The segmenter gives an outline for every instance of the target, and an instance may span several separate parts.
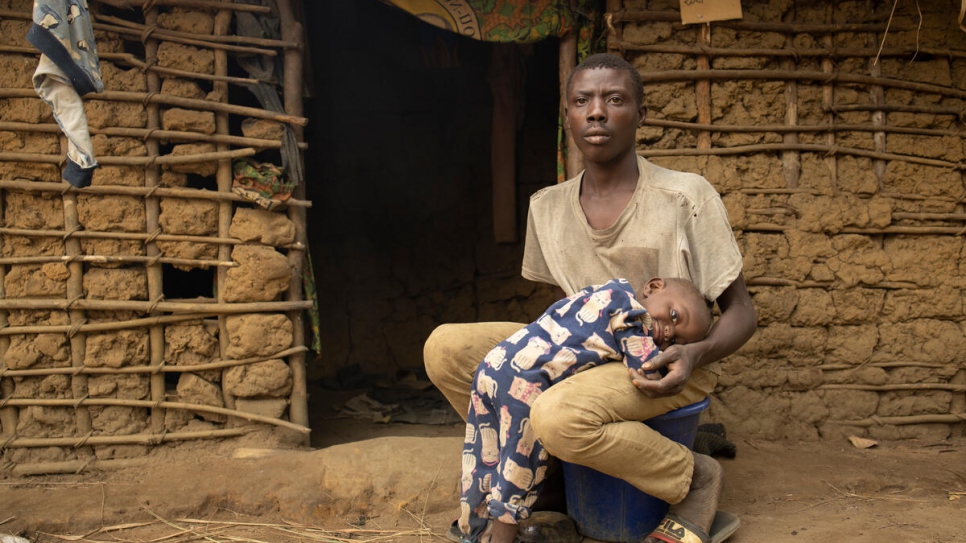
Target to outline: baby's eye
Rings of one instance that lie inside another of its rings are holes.
[[[676,310],[671,310],[670,313],[672,323],[676,324],[678,320],[678,314]]]

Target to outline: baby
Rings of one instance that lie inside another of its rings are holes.
[[[667,346],[700,341],[710,330],[712,319],[708,304],[688,280],[653,278],[644,286],[638,298],[629,283],[623,279],[614,279],[605,284],[589,287],[550,306],[542,316],[499,344],[488,353],[476,371],[472,389],[462,456],[460,528],[463,542],[510,543],[515,536],[518,522],[527,518],[544,479],[549,455],[536,439],[529,423],[530,406],[542,391],[576,373],[598,364],[621,361],[628,367],[634,380],[661,377],[655,372],[645,375],[641,370],[642,364]]]

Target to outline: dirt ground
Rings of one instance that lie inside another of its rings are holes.
[[[40,543],[71,541],[178,543],[192,541],[257,543],[374,541],[437,542],[458,513],[456,487],[463,424],[430,425],[397,423],[381,424],[335,415],[340,396],[334,395],[328,409],[314,412],[312,448],[282,451],[264,449],[265,443],[278,441],[278,433],[261,431],[221,445],[189,444],[153,455],[146,466],[113,471],[0,480],[0,532],[20,534]],[[738,450],[736,459],[722,459],[728,479],[720,508],[739,514],[743,525],[730,541],[744,543],[827,541],[871,542],[963,542],[966,538],[966,443],[959,431],[954,441],[940,446],[918,446],[915,442],[883,443],[862,451],[845,442],[799,443],[750,441],[731,434]]]

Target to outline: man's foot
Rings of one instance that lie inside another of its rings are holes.
[[[718,500],[723,484],[723,471],[719,463],[709,456],[694,453],[694,470],[689,492],[683,501],[670,507],[669,514],[673,514],[700,528],[705,534],[709,534],[717,509]],[[647,537],[643,543],[663,543],[659,538]]]

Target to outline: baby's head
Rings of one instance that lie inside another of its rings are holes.
[[[642,306],[646,309],[652,320],[652,335],[655,343],[663,350],[674,344],[684,344],[697,342],[705,338],[712,326],[712,316],[707,302],[694,285],[686,279],[672,278],[653,278],[646,284],[637,297]]]

